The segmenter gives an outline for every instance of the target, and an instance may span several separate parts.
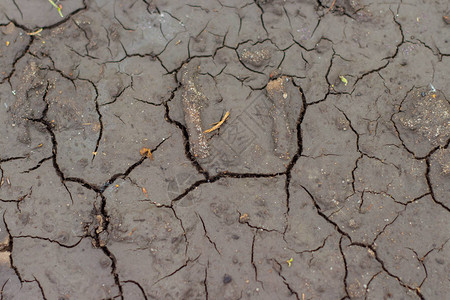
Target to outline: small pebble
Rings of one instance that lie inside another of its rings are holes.
[[[231,276],[227,274],[225,274],[223,278],[223,283],[226,284],[230,283],[232,280]]]

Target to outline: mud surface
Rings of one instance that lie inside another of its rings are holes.
[[[60,0],[62,17],[48,1],[2,0],[0,8],[0,299],[445,299],[450,293],[450,72],[450,7],[447,0],[338,1],[237,1]]]

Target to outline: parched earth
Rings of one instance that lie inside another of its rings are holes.
[[[62,14],[47,0],[1,0],[0,11],[0,299],[436,299],[446,299],[450,293],[450,6],[448,0],[336,0],[259,0],[160,0],[65,0],[56,3]]]

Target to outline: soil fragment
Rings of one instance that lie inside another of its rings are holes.
[[[209,149],[206,137],[203,130],[201,115],[201,111],[204,105],[206,105],[208,100],[202,91],[201,87],[198,83],[198,77],[199,67],[198,63],[193,65],[185,64],[181,70],[181,80],[184,90],[182,96],[183,110],[192,153],[196,157],[201,158],[205,158],[209,156]]]

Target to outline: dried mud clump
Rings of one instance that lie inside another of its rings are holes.
[[[272,57],[271,51],[269,49],[265,48],[264,49],[256,50],[252,51],[248,49],[244,49],[242,53],[241,54],[241,58],[243,62],[252,65],[256,67],[262,66],[264,62],[268,60]]]
[[[8,236],[6,236],[0,242],[0,266],[6,266],[6,265],[10,266],[10,258],[11,252],[10,254],[11,249],[10,245],[10,241]]]
[[[268,96],[273,106],[269,109],[269,114],[272,120],[272,136],[274,144],[274,152],[277,157],[288,160],[291,156],[292,145],[295,129],[295,124],[291,120],[290,116],[291,116],[290,110],[294,110],[294,115],[296,114],[292,100],[292,92],[288,91],[288,87],[293,88],[291,78],[283,76],[269,82],[266,88]]]
[[[450,136],[450,104],[443,94],[439,91],[435,92],[425,92],[422,90],[415,90],[406,98],[399,113],[399,121],[402,126],[418,133],[423,137],[427,139],[429,143],[435,146],[441,145],[441,146],[445,145]]]
[[[441,148],[441,149],[438,150],[437,155],[437,160],[441,168],[441,174],[446,175],[450,175],[450,150]]]
[[[199,64],[184,64],[181,70],[181,82],[184,90],[182,94],[182,101],[185,120],[186,125],[189,136],[189,142],[191,147],[191,151],[194,156],[198,158],[205,158],[209,156],[209,150],[206,137],[203,132],[201,113],[203,106],[207,104],[207,98],[202,91],[198,81]]]

